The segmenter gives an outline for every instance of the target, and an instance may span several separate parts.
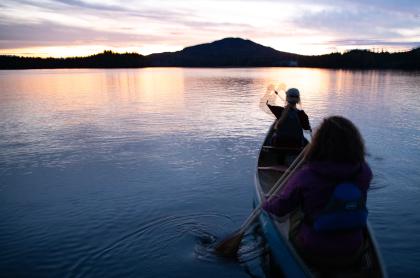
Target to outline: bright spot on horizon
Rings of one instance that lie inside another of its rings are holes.
[[[414,1],[385,1],[338,0],[334,2],[327,0],[321,0],[314,3],[308,0],[298,1],[251,0],[243,1],[234,0],[222,1],[199,0],[193,1],[182,0],[140,1],[131,0],[126,1],[48,0],[27,0],[23,2],[12,0],[3,0],[1,4],[0,37],[0,54],[28,56],[55,57],[84,56],[110,50],[117,52],[136,52],[144,55],[169,51],[178,51],[185,47],[214,41],[227,37],[240,37],[282,51],[310,55],[324,54],[334,52],[341,52],[351,49],[364,49],[394,51],[408,50],[420,46],[420,5]]]

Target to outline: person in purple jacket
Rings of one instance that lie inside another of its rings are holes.
[[[314,221],[324,213],[336,191],[337,184],[350,181],[360,193],[361,202],[365,209],[367,193],[372,177],[372,172],[365,160],[365,149],[363,140],[358,130],[352,122],[340,116],[334,116],[325,119],[317,130],[305,155],[305,164],[290,179],[279,193],[264,204],[263,209],[277,216],[284,216],[290,213],[290,222],[289,237],[300,254],[306,258],[324,261],[333,260],[350,260],[359,254],[364,247],[363,225],[348,228],[326,231],[314,227]],[[344,224],[354,220],[341,219]],[[367,210],[365,210],[365,217],[367,217]],[[361,214],[357,210],[355,214]]]

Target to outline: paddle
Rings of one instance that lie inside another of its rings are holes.
[[[264,200],[257,208],[256,207],[241,226],[239,230],[222,240],[214,249],[216,253],[225,257],[233,257],[236,255],[243,237],[247,229],[259,215],[261,213]],[[267,194],[268,198],[265,202],[269,201],[283,186],[287,181],[301,165],[305,161],[303,159],[305,151],[309,145],[309,143],[301,152],[299,155],[290,166],[276,182]]]

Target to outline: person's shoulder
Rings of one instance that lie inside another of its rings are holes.
[[[372,169],[370,168],[369,164],[365,161],[363,161],[361,165],[361,174],[365,179],[370,180],[372,179],[373,175]]]
[[[267,105],[272,113],[277,117],[275,118],[279,118],[281,115],[284,109],[283,107],[279,106],[274,106],[267,103]]]
[[[268,106],[275,109],[284,110],[284,107],[281,106],[271,105],[267,103],[267,107]]]
[[[307,116],[307,115],[304,110],[301,110],[297,109],[298,113],[303,115]]]
[[[311,179],[315,177],[319,177],[319,175],[316,169],[316,167],[310,162],[309,162],[303,167],[302,168],[302,175],[308,178],[312,178]]]
[[[316,173],[313,168],[312,169],[311,163],[306,163],[308,164],[303,165],[295,174],[293,178],[294,181],[298,183],[299,183],[300,186],[304,186],[305,184],[310,183],[313,179],[317,177]]]

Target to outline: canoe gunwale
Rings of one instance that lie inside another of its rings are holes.
[[[260,224],[262,225],[265,236],[270,246],[271,251],[274,256],[277,262],[283,262],[277,266],[279,266],[286,277],[313,277],[311,272],[300,257],[296,252],[290,242],[283,237],[278,229],[279,222],[275,219],[267,212],[263,211],[259,217]],[[259,205],[263,199],[262,197],[264,193],[262,192],[261,187],[256,186],[257,195],[255,200]],[[259,182],[258,171],[255,177],[255,184],[259,186]],[[295,264],[294,268],[289,267],[285,268],[285,264],[289,266]]]

